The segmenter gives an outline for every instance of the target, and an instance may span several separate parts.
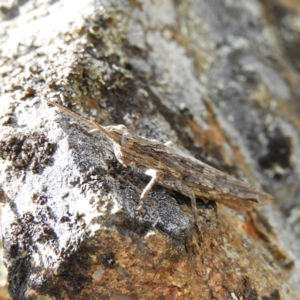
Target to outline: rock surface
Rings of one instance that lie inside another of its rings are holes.
[[[2,228],[4,240],[4,258],[8,271],[9,291],[13,299],[294,299],[300,291],[300,217],[299,190],[300,157],[299,51],[295,51],[299,44],[299,20],[300,8],[296,1],[223,1],[219,0],[163,1],[51,1],[31,0],[18,5],[13,2],[1,5],[1,35],[0,166],[2,213]],[[273,205],[240,214],[215,203],[197,200],[199,216],[202,221],[202,238],[196,233],[189,198],[156,185],[150,193],[140,216],[134,217],[140,194],[150,178],[122,165],[114,157],[111,141],[101,134],[88,135],[86,125],[70,123],[72,119],[46,103],[44,99],[59,102],[79,114],[105,125],[123,124],[141,135],[164,142],[170,140],[180,149],[197,158],[272,194],[276,200]]]

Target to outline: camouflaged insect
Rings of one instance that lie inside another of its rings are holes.
[[[110,126],[102,126],[95,122],[84,118],[56,103],[46,100],[49,103],[57,107],[68,114],[86,124],[94,128],[90,133],[100,132],[106,135],[113,142],[115,155],[119,162],[126,166],[134,166],[138,172],[141,172],[151,177],[150,181],[143,191],[140,198],[140,203],[136,211],[136,215],[142,210],[145,199],[152,187],[157,183],[165,187],[181,193],[191,199],[193,214],[198,227],[198,220],[196,202],[197,197],[216,201],[238,211],[247,210],[254,207],[270,204],[274,200],[269,194],[253,189],[241,181],[202,162],[181,152],[177,149],[173,147],[171,142],[163,143],[153,139],[149,139],[138,135],[128,130],[126,126],[122,125]]]

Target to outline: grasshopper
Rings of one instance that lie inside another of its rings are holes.
[[[198,160],[181,152],[172,145],[172,142],[163,143],[153,139],[149,139],[138,135],[129,130],[125,125],[107,126],[102,126],[96,122],[85,118],[54,102],[46,100],[49,103],[57,107],[64,112],[93,128],[89,133],[95,133],[100,132],[107,136],[113,143],[115,155],[119,162],[125,166],[134,166],[138,172],[143,173],[151,177],[150,181],[143,191],[140,197],[140,202],[134,214],[138,215],[142,209],[146,197],[154,185],[157,183],[164,187],[178,192],[190,198],[192,206],[193,215],[198,228],[198,219],[196,201],[197,197],[204,199],[210,199],[227,206],[235,210],[240,211],[248,210],[254,207],[269,204],[273,202],[273,197],[264,192],[253,189],[241,181]]]

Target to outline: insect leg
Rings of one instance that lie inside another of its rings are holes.
[[[139,215],[139,214],[143,207],[145,199],[147,195],[150,191],[156,182],[158,181],[159,177],[158,173],[156,172],[155,172],[152,177],[149,183],[148,184],[144,189],[142,193],[140,198],[140,202],[138,207],[135,212],[135,215]]]
[[[71,121],[69,124],[69,125],[78,129],[86,134],[89,134],[90,132],[83,128],[79,123],[75,121]]]
[[[97,132],[101,132],[97,129],[93,129],[89,131],[88,131],[81,127],[81,126],[78,122],[74,121],[72,121],[68,124],[73,127],[77,127],[82,131],[83,131],[88,134],[93,134]]]
[[[190,198],[192,206],[192,210],[194,218],[198,232],[201,236],[201,233],[199,225],[200,224],[198,218],[196,202],[196,198],[194,194],[190,188],[183,184],[179,181],[162,181],[159,183],[163,186],[179,192],[186,196]]]
[[[102,132],[101,131],[97,129],[93,129],[87,132],[90,134],[93,134],[98,132]]]

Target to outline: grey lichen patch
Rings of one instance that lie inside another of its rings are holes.
[[[175,35],[176,40],[187,49],[187,51],[193,55],[194,59],[194,63],[195,71],[198,73],[200,81],[205,84],[207,79],[205,74],[213,64],[216,58],[217,53],[216,48],[216,43],[211,34],[208,25],[203,17],[193,9],[191,9],[191,6],[196,5],[189,2],[183,1],[177,3],[178,17],[178,23],[179,31]]]
[[[28,288],[27,281],[32,274],[32,270],[37,270],[39,265],[43,265],[47,271],[42,275],[40,274],[41,281],[37,280],[33,280],[35,283],[44,281],[47,272],[56,265],[57,267],[56,257],[59,253],[59,241],[54,229],[51,225],[51,220],[54,221],[51,211],[47,205],[47,197],[43,194],[36,194],[31,196],[35,209],[14,217],[9,223],[9,229],[10,233],[9,236],[4,228],[6,238],[3,244],[7,246],[7,250],[4,257],[7,262],[8,272],[12,272],[16,275],[9,278],[9,290],[13,298],[22,299],[24,294]],[[5,212],[8,216],[11,212],[6,205]],[[19,283],[17,279],[19,276],[23,278],[22,284]],[[39,227],[35,225],[39,223]]]
[[[31,288],[33,293],[47,294],[53,296],[57,299],[62,299],[65,293],[71,297],[79,293],[81,289],[85,287],[90,283],[91,279],[87,272],[90,267],[90,255],[95,250],[90,247],[79,243],[79,232],[82,231],[83,224],[79,216],[70,217],[68,220],[59,220],[68,226],[72,227],[73,235],[67,242],[63,248],[60,247],[61,237],[59,238],[55,226],[55,219],[51,213],[51,209],[47,204],[47,197],[41,194],[37,194],[32,197],[35,206],[35,210],[24,214],[15,220],[11,225],[11,234],[4,242],[9,246],[4,258],[9,259],[8,272],[14,272],[15,276],[11,277],[9,283],[9,290],[14,299],[23,299],[22,295]],[[63,279],[67,283],[60,286],[59,281]],[[17,278],[22,277],[24,283],[20,284]],[[40,267],[44,267],[44,272],[40,273]],[[52,276],[54,272],[57,276]]]
[[[105,181],[105,176],[107,172],[103,167],[99,166],[94,166],[82,174],[82,180],[79,185],[82,192],[84,192],[88,190],[90,190],[96,193],[100,190],[101,190]]]
[[[106,92],[112,90],[125,88],[129,81],[132,77],[130,73],[123,68],[105,61],[96,59],[89,54],[84,54],[81,56],[77,57],[77,67],[69,78],[71,84],[70,86],[77,96],[81,96],[88,95],[93,98],[104,96]],[[81,78],[83,73],[85,78]]]
[[[42,171],[45,166],[51,161],[52,156],[55,151],[56,147],[55,143],[49,142],[45,135],[38,132],[34,132],[27,135],[19,133],[15,134],[17,135],[10,136],[5,140],[0,141],[0,155],[2,159],[10,161],[15,171],[18,173],[18,171],[27,169],[34,173]]]
[[[88,27],[88,31],[91,36],[89,38],[92,43],[92,37],[102,42],[102,47],[98,49],[100,51],[96,54],[99,54],[103,57],[109,57],[112,55],[117,56],[120,58],[124,55],[119,46],[122,45],[126,37],[125,29],[128,21],[128,17],[123,11],[119,10],[113,10],[105,9],[102,7],[97,10],[93,12],[93,15],[88,17],[87,22],[89,22]]]
[[[76,38],[69,41],[68,49],[65,49],[66,52],[60,53],[58,60],[54,59],[50,59],[52,63],[47,66],[47,70],[43,72],[46,81],[50,89],[45,96],[48,96],[54,90],[60,90],[64,96],[70,98],[87,96],[92,99],[95,98],[104,97],[108,91],[125,89],[133,77],[130,71],[126,69],[128,58],[121,46],[124,42],[127,19],[125,14],[118,10],[114,11],[106,10],[102,7],[94,11],[92,15],[83,13],[82,18],[83,25],[80,28],[80,33]],[[73,28],[77,33],[78,29],[76,26]],[[72,35],[74,33],[68,32]]]

